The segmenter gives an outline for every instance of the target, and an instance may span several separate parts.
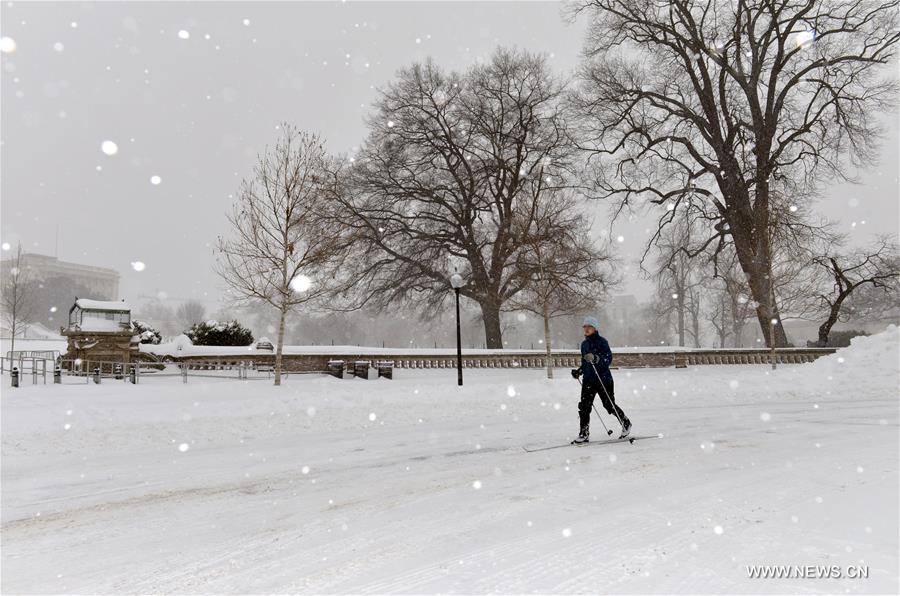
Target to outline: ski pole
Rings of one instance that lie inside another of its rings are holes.
[[[592,407],[608,436],[612,436],[612,431],[606,427],[601,415],[597,409],[595,403],[594,405],[592,401]],[[583,386],[582,382],[580,378],[576,378],[579,384]]]
[[[604,384],[594,364],[596,357],[593,353],[590,353],[584,357],[591,365],[606,396],[612,407],[613,412],[615,416],[619,422],[624,432],[624,424],[620,417],[619,417],[615,402],[611,397],[606,389]],[[592,358],[591,359],[587,359],[587,357],[589,354]]]

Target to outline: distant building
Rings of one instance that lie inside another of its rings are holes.
[[[63,261],[51,256],[25,252],[22,256],[22,267],[27,273],[27,277],[36,285],[31,297],[33,304],[34,320],[29,322],[39,323],[51,329],[55,329],[66,322],[64,314],[77,296],[88,297],[99,300],[115,300],[119,298],[119,285],[120,275],[116,270]],[[12,260],[2,260],[0,264],[0,273],[5,279],[13,264]]]
[[[624,346],[645,345],[646,341],[642,333],[646,331],[642,322],[641,307],[634,295],[623,295],[611,296],[603,302],[600,314],[601,334],[608,339],[613,346]]]
[[[55,257],[33,253],[24,253],[22,257],[22,265],[31,271],[36,279],[43,281],[54,277],[69,278],[78,282],[96,299],[112,300],[118,297],[120,275],[116,270],[63,261]],[[12,261],[6,260],[2,262],[2,275],[6,275],[12,265]]]

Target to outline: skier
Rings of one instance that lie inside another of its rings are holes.
[[[598,334],[599,321],[594,317],[588,315],[583,322],[584,340],[581,345],[582,362],[580,367],[570,371],[574,379],[584,376],[579,406],[580,432],[574,443],[585,443],[589,441],[589,432],[590,416],[595,396],[599,394],[603,405],[608,413],[615,416],[622,426],[621,438],[627,438],[632,425],[625,413],[614,401],[614,383],[609,367],[612,361],[612,353],[606,339]],[[592,362],[585,358],[589,353],[597,358]]]

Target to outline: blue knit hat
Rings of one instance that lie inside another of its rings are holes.
[[[588,316],[584,318],[582,326],[591,326],[595,328],[595,329],[599,329],[599,322],[597,318],[592,316]]]

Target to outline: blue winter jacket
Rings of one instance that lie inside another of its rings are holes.
[[[609,367],[612,361],[612,353],[609,345],[606,339],[601,336],[596,331],[588,337],[581,343],[582,364],[581,368],[585,384],[598,384],[598,378],[594,368],[604,381],[612,381],[612,376]],[[591,363],[584,361],[583,356],[588,353],[593,353],[598,357],[598,361],[592,365]]]

